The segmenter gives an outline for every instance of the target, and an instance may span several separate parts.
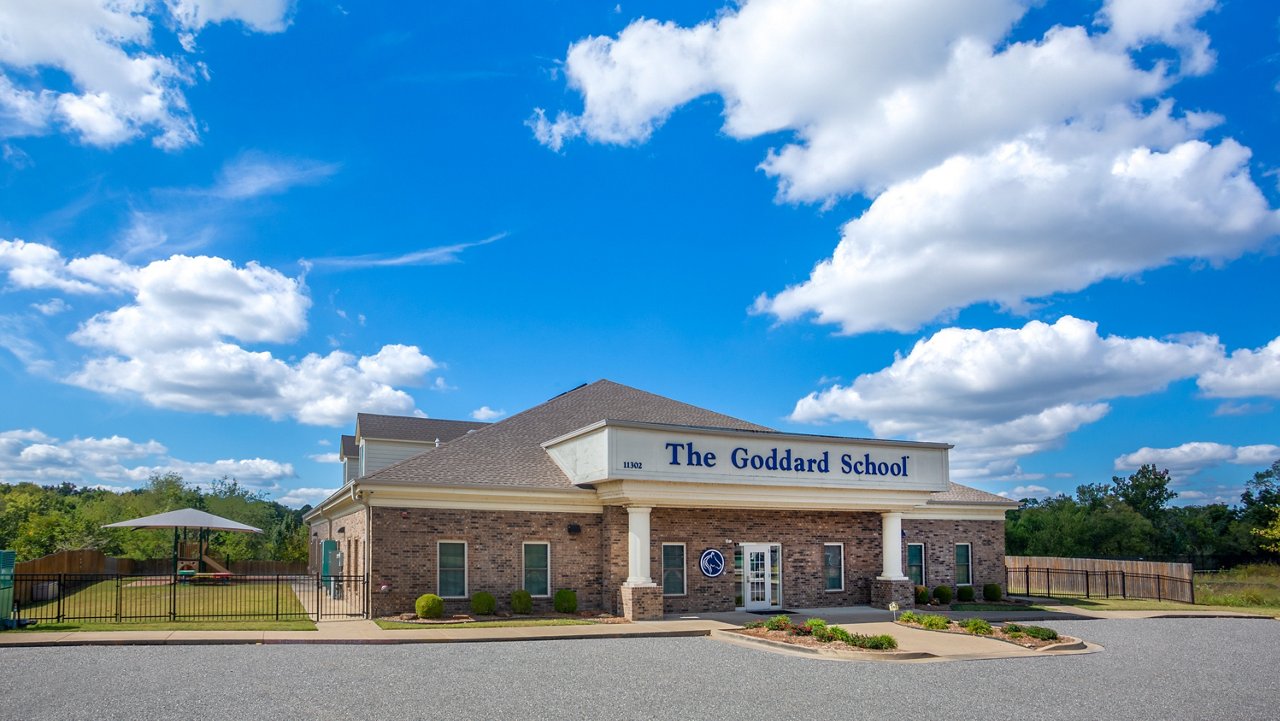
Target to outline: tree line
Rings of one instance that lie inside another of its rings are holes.
[[[1248,480],[1238,505],[1212,504],[1173,507],[1168,504],[1179,495],[1169,488],[1169,472],[1146,464],[1128,477],[1113,477],[1110,483],[1081,484],[1073,497],[1063,494],[1045,500],[1027,499],[1006,515],[1006,554],[1013,555],[1141,559],[1192,563],[1196,568],[1223,568],[1254,561],[1275,562],[1280,552],[1280,459]]]
[[[307,561],[308,536],[301,517],[309,507],[297,511],[279,504],[229,478],[215,480],[205,489],[186,483],[179,474],[169,473],[152,476],[142,488],[121,493],[64,483],[57,486],[42,486],[27,482],[11,485],[0,484],[0,548],[16,550],[19,562],[66,550],[92,548],[111,556],[141,560],[171,557],[173,550],[172,530],[105,529],[107,524],[190,507],[263,529],[261,534],[233,533],[211,533],[210,547],[215,556],[229,560],[265,559],[296,562]]]

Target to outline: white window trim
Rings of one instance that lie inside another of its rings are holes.
[[[551,570],[550,549],[551,545],[549,541],[525,541],[522,545],[521,581],[520,581],[522,589],[525,581],[526,564],[525,547],[532,545],[544,545],[547,550],[546,554],[547,590],[547,594],[529,594],[534,598],[547,598],[551,597],[553,587]]]
[[[973,572],[972,543],[958,543],[954,545],[957,547],[964,546],[968,548],[968,568],[969,580],[965,583],[960,583],[956,578],[956,586],[973,586]]]
[[[663,594],[664,597],[682,597],[687,595],[688,561],[686,544],[682,542],[662,542],[660,549],[660,580],[662,580]],[[665,560],[665,546],[678,546],[682,548],[682,565],[681,569],[682,589],[680,593],[676,594],[668,594],[665,590],[665,573],[666,569]]]
[[[454,540],[442,539],[437,541],[437,591],[442,599],[464,599],[469,597],[469,548],[467,542],[462,540]],[[460,596],[445,596],[441,591],[440,575],[442,570],[441,563],[441,557],[440,546],[443,544],[460,544],[464,546],[463,571],[463,594]]]
[[[829,593],[842,592],[845,590],[845,569],[844,542],[836,543],[823,543],[823,563],[824,591]],[[831,546],[838,546],[840,549],[840,587],[835,589],[825,588],[826,582],[826,548]]]
[[[920,585],[928,587],[928,576],[927,572],[928,568],[927,558],[925,544],[921,542],[906,543],[908,551],[906,558],[908,570],[910,566],[910,546],[919,546],[921,549],[921,580]]]

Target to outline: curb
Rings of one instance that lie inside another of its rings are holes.
[[[938,658],[935,654],[924,652],[894,651],[876,651],[849,649],[836,649],[814,648],[766,639],[758,638],[727,630],[712,630],[710,634],[711,638],[730,643],[759,647],[763,650],[774,652],[781,651],[823,657],[830,660],[861,661],[899,661]]]
[[[37,640],[0,643],[0,648],[37,648],[83,646],[194,646],[227,645],[393,645],[459,643],[486,643],[637,638],[703,637],[711,635],[713,631],[696,629],[677,631],[652,631],[625,633],[591,634],[563,634],[522,637],[494,637],[469,639],[396,637],[380,638],[218,638],[214,637],[183,639],[67,639],[44,641]]]

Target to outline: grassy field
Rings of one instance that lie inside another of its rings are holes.
[[[1245,608],[1257,607],[1280,608],[1280,566],[1272,564],[1249,564],[1226,571],[1211,573],[1196,573],[1195,578],[1196,600],[1200,603]]]
[[[110,623],[94,622],[41,622],[35,625],[19,629],[19,632],[35,633],[42,632],[113,632],[136,631],[316,631],[315,622],[307,620],[303,621],[258,621],[154,622]]]
[[[155,584],[153,579],[124,579],[119,584],[114,580],[101,581],[69,591],[64,590],[61,607],[63,621],[103,623],[134,621],[159,622],[174,618],[179,621],[241,620],[306,620],[308,615],[289,584],[239,582],[226,585]],[[24,605],[20,610],[20,617],[45,621],[58,621],[58,599]]]
[[[494,621],[466,622],[454,624],[424,624],[408,622],[400,622],[375,619],[375,623],[384,630],[399,630],[414,629],[421,630],[438,629],[481,628],[508,628],[554,626],[596,625],[594,621],[580,619],[560,618],[552,619],[516,619],[504,621]]]
[[[1157,611],[1178,612],[1201,611],[1223,611],[1271,616],[1280,616],[1280,606],[1238,606],[1215,604],[1191,604],[1179,602],[1112,598],[1106,599],[1063,598],[1054,600],[1064,605],[1103,611]]]

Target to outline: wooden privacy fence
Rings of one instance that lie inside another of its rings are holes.
[[[1006,556],[1006,589],[1009,594],[1052,597],[1067,596],[1168,600],[1195,603],[1192,564],[1139,561],[1044,557]]]

